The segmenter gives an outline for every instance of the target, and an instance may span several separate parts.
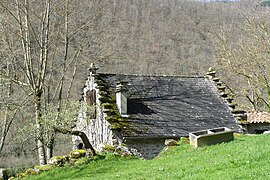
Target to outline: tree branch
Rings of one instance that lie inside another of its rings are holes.
[[[61,128],[57,127],[54,127],[55,131],[55,132],[59,132],[59,133],[72,135],[79,136],[82,140],[84,144],[86,149],[90,149],[93,155],[94,155],[95,157],[96,153],[93,147],[89,141],[89,140],[85,133],[81,131],[75,131]]]

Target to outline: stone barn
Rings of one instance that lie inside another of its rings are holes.
[[[189,132],[212,128],[225,127],[238,131],[239,130],[232,111],[234,107],[232,100],[225,92],[225,86],[215,76],[215,72],[211,71],[205,76],[167,76],[133,75],[97,73],[97,69],[92,65],[90,69],[90,74],[83,89],[83,96],[82,101],[86,104],[79,116],[75,129],[85,132],[90,141],[95,149],[99,151],[106,145],[115,147],[124,145],[133,153],[143,158],[153,158],[164,148],[166,139],[174,139],[178,140],[181,137],[187,137]]]
[[[247,119],[243,121],[240,121],[239,123],[243,128],[245,131],[245,133],[254,134],[261,134],[265,132],[266,131],[270,131],[270,113],[266,112],[252,111],[250,111],[246,113]]]

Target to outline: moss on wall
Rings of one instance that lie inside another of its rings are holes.
[[[106,113],[107,117],[104,119],[107,120],[110,124],[110,129],[116,129],[127,128],[128,126],[128,122],[125,121],[129,118],[127,118],[120,115],[116,104],[115,95],[114,91],[111,91],[108,84],[103,80],[99,77],[95,82],[99,85],[95,88],[98,88],[99,89],[99,93],[100,97],[99,99],[103,108],[103,113]]]

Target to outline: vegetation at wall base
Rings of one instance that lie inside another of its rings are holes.
[[[30,176],[26,179],[42,179],[46,180],[53,179],[55,180],[60,179],[116,179],[201,179],[270,179],[270,174],[269,170],[270,166],[270,145],[268,142],[270,138],[270,135],[246,135],[240,136],[238,135],[234,141],[227,143],[199,148],[194,148],[187,144],[182,143],[178,146],[173,147],[162,153],[159,156],[152,160],[144,160],[132,157],[124,158],[110,154],[103,158],[83,164],[75,166],[57,167],[47,172],[42,173],[39,175]]]

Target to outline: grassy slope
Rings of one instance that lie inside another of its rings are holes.
[[[104,160],[93,161],[89,164],[73,167],[57,168],[45,173],[35,176],[29,178],[32,179],[100,179],[201,179],[270,179],[270,143],[269,145],[270,135],[258,135],[256,136],[244,136],[236,138],[233,142],[195,149],[186,144],[171,148],[171,149],[163,153],[158,157],[152,160],[144,160],[132,158],[122,158],[111,156],[107,156]]]

